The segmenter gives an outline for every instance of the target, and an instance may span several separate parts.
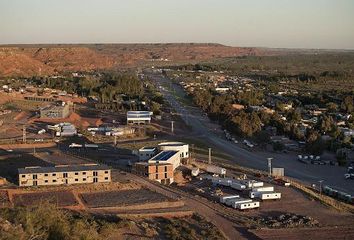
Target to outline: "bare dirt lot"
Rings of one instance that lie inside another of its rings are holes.
[[[18,206],[34,206],[39,204],[42,202],[49,202],[58,206],[61,207],[69,206],[73,206],[78,204],[72,192],[68,191],[53,191],[51,192],[37,192],[33,193],[15,194],[13,196],[13,200],[15,205]]]
[[[140,190],[135,190],[113,191],[108,192],[90,193],[81,193],[81,197],[84,203],[89,207],[110,207],[117,206],[121,207],[122,206],[135,205],[147,203],[156,203],[169,200],[168,198],[158,193],[151,191],[147,189],[138,189]]]

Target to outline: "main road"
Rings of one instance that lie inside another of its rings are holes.
[[[309,184],[314,184],[319,185],[319,181],[323,181],[323,184],[328,185],[354,195],[354,180],[344,180],[344,174],[346,173],[346,169],[342,167],[325,165],[309,165],[301,163],[296,160],[296,154],[275,153],[262,151],[256,151],[248,150],[236,144],[225,139],[220,133],[220,127],[218,130],[216,125],[211,122],[200,109],[187,104],[183,101],[179,100],[179,96],[183,98],[185,94],[184,90],[178,85],[174,84],[166,77],[161,74],[153,73],[147,73],[150,79],[154,80],[159,88],[165,99],[169,102],[171,106],[192,129],[190,133],[195,137],[199,138],[212,147],[223,151],[231,156],[234,163],[243,166],[260,170],[267,170],[267,158],[273,158],[272,163],[272,167],[281,167],[285,169],[285,175]]]

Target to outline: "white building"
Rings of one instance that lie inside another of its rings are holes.
[[[128,111],[127,114],[127,123],[130,124],[149,124],[151,121],[151,117],[153,114],[152,112],[148,111]]]
[[[188,158],[189,156],[189,145],[181,142],[166,142],[158,144],[159,150],[164,151],[175,151],[179,152],[180,158]]]
[[[181,159],[178,151],[174,151],[170,150],[172,151],[163,151],[158,154],[149,160],[148,159],[148,163],[152,163],[156,164],[163,163],[169,163],[173,165],[173,170],[175,170],[181,163]]]

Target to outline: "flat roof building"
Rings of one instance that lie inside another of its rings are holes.
[[[139,175],[144,176],[151,180],[157,181],[164,184],[169,184],[173,183],[174,179],[173,178],[173,165],[169,163],[154,163],[142,162],[138,162],[133,165],[133,167],[132,172]]]
[[[143,147],[138,150],[139,161],[145,161],[150,159],[155,156],[158,153],[158,149],[155,147]]]
[[[70,108],[68,104],[63,105],[65,106],[49,106],[41,109],[40,112],[40,118],[45,118],[58,119],[67,118],[70,114]]]
[[[175,170],[181,164],[181,160],[180,155],[178,151],[163,151],[161,152],[149,160],[148,159],[148,163],[158,164],[161,163],[168,163],[173,165],[173,170]]]
[[[43,186],[56,185],[71,184],[94,183],[104,183],[111,182],[111,169],[107,165],[89,164],[85,164],[83,165],[62,165],[51,167],[33,167],[19,168],[18,171],[19,182],[19,186]]]
[[[149,124],[151,121],[151,117],[153,114],[152,112],[148,111],[128,111],[127,114],[127,124]]]
[[[158,144],[158,146],[161,151],[178,151],[181,159],[190,157],[189,156],[189,145],[182,142],[165,142]]]

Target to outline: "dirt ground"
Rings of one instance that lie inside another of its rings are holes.
[[[73,206],[78,204],[72,192],[68,191],[52,191],[50,192],[39,192],[31,193],[19,194],[15,194],[13,195],[13,199],[15,206],[34,206],[39,204],[42,202],[47,201],[60,207]]]
[[[81,193],[81,197],[86,205],[90,207],[110,207],[117,206],[134,205],[146,203],[157,203],[168,200],[165,196],[155,192],[153,192],[147,189],[141,189],[137,190],[114,191],[110,192],[90,193]]]

